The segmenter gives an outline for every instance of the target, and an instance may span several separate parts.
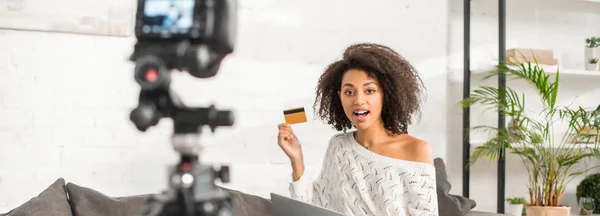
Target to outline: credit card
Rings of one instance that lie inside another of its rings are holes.
[[[285,121],[287,124],[295,124],[300,123],[307,122],[306,114],[305,111],[304,107],[298,107],[300,108],[296,108],[288,109],[283,111],[284,115]]]

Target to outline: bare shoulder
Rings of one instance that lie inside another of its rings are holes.
[[[427,141],[411,136],[406,135],[402,140],[403,145],[402,143],[403,149],[409,155],[411,161],[421,162],[434,165],[431,147]]]

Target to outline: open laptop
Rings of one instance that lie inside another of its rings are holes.
[[[280,195],[271,192],[271,205],[273,210],[274,216],[344,216],[344,214],[330,210],[314,205]]]

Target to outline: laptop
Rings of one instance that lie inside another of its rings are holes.
[[[344,216],[344,214],[320,207],[287,197],[273,193],[271,193],[271,204],[274,216]]]

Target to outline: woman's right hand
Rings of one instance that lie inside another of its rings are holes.
[[[284,152],[289,158],[291,160],[292,164],[297,163],[303,163],[303,156],[301,146],[291,127],[287,123],[283,123],[278,125],[279,132],[278,135],[278,144]]]

